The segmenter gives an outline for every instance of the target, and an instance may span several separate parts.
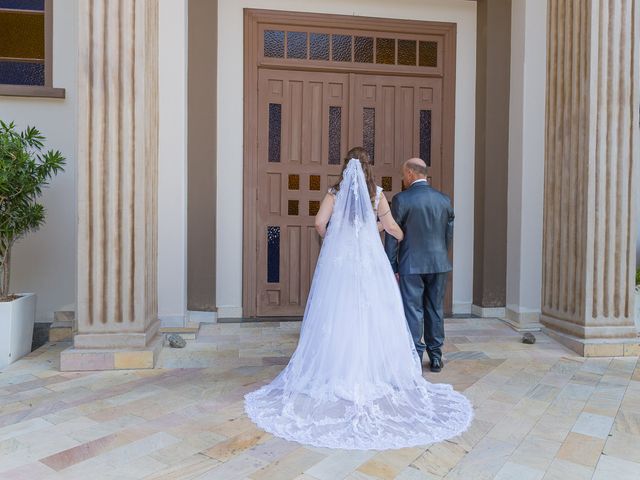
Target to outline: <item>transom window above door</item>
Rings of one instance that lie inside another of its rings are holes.
[[[414,71],[420,71],[424,74],[439,73],[441,65],[442,47],[440,38],[436,37],[408,35],[392,32],[358,32],[343,30],[322,31],[314,28],[289,27],[285,29],[274,24],[273,28],[264,25],[261,30],[262,64],[292,64],[303,62],[323,66],[332,65],[336,67],[363,68],[378,68],[388,66],[395,69],[399,67]]]

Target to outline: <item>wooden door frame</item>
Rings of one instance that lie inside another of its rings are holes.
[[[243,135],[243,287],[242,297],[244,317],[254,317],[257,311],[256,271],[257,251],[256,227],[258,140],[258,71],[260,67],[278,68],[278,64],[260,63],[259,34],[261,24],[282,25],[283,29],[294,26],[314,29],[341,28],[357,30],[368,30],[398,34],[431,35],[441,37],[443,46],[443,59],[441,71],[409,72],[397,67],[390,69],[390,65],[358,64],[357,73],[380,75],[389,74],[397,76],[406,75],[417,77],[443,77],[442,134],[442,182],[445,192],[454,198],[454,160],[456,61],[456,41],[457,27],[455,23],[389,19],[355,16],[255,9],[244,9],[244,82]],[[352,73],[356,71],[352,64],[340,65],[330,62],[325,65],[310,65],[298,61],[279,68],[304,71],[322,71]]]

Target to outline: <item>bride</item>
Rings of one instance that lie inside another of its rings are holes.
[[[368,450],[393,449],[433,443],[458,435],[469,427],[473,413],[469,401],[447,384],[431,384],[422,377],[422,367],[406,322],[398,285],[380,240],[376,218],[388,233],[402,241],[403,233],[390,214],[388,203],[380,187],[375,186],[369,155],[359,146],[348,153],[339,183],[326,195],[316,218],[316,227],[324,239],[307,302],[298,345],[288,365],[272,382],[245,396],[245,411],[260,428],[284,439],[320,447]]]

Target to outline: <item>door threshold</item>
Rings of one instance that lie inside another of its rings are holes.
[[[303,317],[299,316],[280,316],[278,317],[253,317],[231,318],[218,318],[217,323],[258,323],[281,322],[301,322]]]

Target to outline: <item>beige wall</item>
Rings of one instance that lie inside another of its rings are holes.
[[[76,2],[72,0],[56,0],[54,9],[53,50],[53,87],[66,88],[66,99],[0,97],[0,118],[6,121],[14,120],[20,128],[31,124],[40,129],[47,138],[47,147],[60,150],[67,158],[66,171],[54,179],[50,187],[46,189],[43,198],[47,211],[47,223],[42,229],[26,237],[17,244],[13,255],[12,290],[20,292],[35,292],[37,296],[36,320],[40,322],[52,321],[54,311],[71,308],[75,302],[76,229],[75,214],[76,199],[75,190],[75,148],[76,56]]]
[[[421,20],[454,22],[458,24],[458,39],[456,101],[455,181],[456,231],[454,245],[454,269],[453,290],[454,312],[470,312],[472,292],[474,155],[476,3],[462,0],[372,0],[365,1],[317,0],[310,1],[288,0],[220,0],[218,14],[218,144],[217,148],[218,204],[217,231],[217,288],[218,316],[223,317],[241,316],[242,310],[242,165],[243,125],[242,110],[243,88],[243,60],[241,47],[243,39],[243,8],[256,8]]]

